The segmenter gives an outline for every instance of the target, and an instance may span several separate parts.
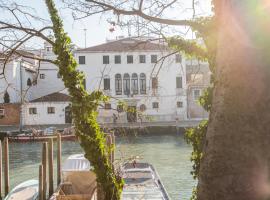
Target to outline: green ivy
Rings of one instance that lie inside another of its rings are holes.
[[[106,146],[104,134],[101,130],[96,120],[97,114],[97,109],[100,101],[106,101],[107,97],[97,90],[89,94],[84,88],[83,83],[85,79],[84,74],[77,70],[77,63],[73,56],[70,48],[71,40],[65,32],[63,28],[63,24],[53,1],[54,0],[45,0],[47,5],[50,16],[53,26],[53,30],[55,38],[55,44],[53,47],[54,52],[57,56],[57,64],[59,68],[59,72],[62,78],[66,88],[67,88],[71,97],[72,107],[72,113],[76,130],[76,135],[79,137],[80,143],[85,152],[85,156],[91,163],[97,176],[97,181],[104,193],[105,200],[109,199],[114,200],[119,200],[123,186],[123,182],[122,178],[115,174],[108,155],[113,148]]]

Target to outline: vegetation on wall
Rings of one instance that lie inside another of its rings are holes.
[[[112,149],[112,147],[106,147],[104,134],[101,130],[96,120],[97,113],[96,111],[100,101],[106,101],[106,97],[100,92],[93,92],[89,94],[85,89],[83,85],[84,79],[84,75],[76,69],[77,64],[70,50],[70,39],[64,31],[62,22],[55,7],[53,0],[46,0],[46,2],[52,22],[55,39],[55,44],[53,47],[54,52],[57,56],[57,64],[59,68],[59,72],[62,78],[66,88],[68,88],[72,104],[72,112],[77,136],[79,137],[80,143],[85,152],[85,156],[91,163],[97,176],[97,181],[101,188],[104,194],[104,199],[119,200],[123,185],[123,181],[114,171],[109,159],[108,154]]]

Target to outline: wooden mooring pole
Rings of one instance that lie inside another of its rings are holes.
[[[61,181],[61,168],[62,152],[61,139],[61,135],[60,132],[57,136],[57,185],[59,185]]]
[[[5,137],[4,142],[4,172],[5,188],[5,197],[9,192],[10,185],[9,180],[9,146],[8,139],[9,138]]]
[[[43,192],[44,188],[43,182],[44,184],[43,180],[44,176],[43,175],[43,165],[40,165],[39,168],[39,200],[44,200],[47,198],[44,199],[44,195],[43,197],[44,191]]]
[[[2,144],[0,141],[0,200],[2,200]]]
[[[45,142],[43,143],[42,152],[42,157],[43,173],[43,192],[42,196],[44,197],[41,197],[45,200],[46,199],[47,187],[47,174],[48,158],[48,146],[47,142]]]
[[[48,157],[48,161],[49,177],[49,196],[51,196],[52,195],[54,191],[53,174],[54,174],[53,171],[53,139],[50,139],[49,141],[49,145],[47,146],[49,146],[48,150],[49,148]]]

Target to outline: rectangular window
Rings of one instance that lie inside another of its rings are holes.
[[[175,57],[175,62],[177,63],[181,63],[182,62],[182,58],[180,54],[176,54]]]
[[[151,63],[157,63],[157,55],[151,55]]]
[[[121,56],[119,55],[115,55],[115,64],[121,64]]]
[[[105,109],[111,109],[111,104],[109,103],[105,103],[104,108]]]
[[[153,102],[152,104],[152,108],[159,108],[159,103],[157,102]]]
[[[107,55],[103,56],[103,64],[109,64],[109,57],[110,56]]]
[[[133,63],[133,55],[127,55],[127,63],[129,64]]]
[[[37,108],[36,107],[32,107],[30,108],[29,109],[29,113],[30,115],[37,114]]]
[[[200,95],[201,91],[199,89],[195,89],[194,88],[193,93],[194,100],[198,100],[201,94]]]
[[[158,87],[158,81],[157,77],[152,77],[152,89],[157,89]]]
[[[3,108],[1,108],[0,111],[0,117],[4,117],[5,113],[5,109]]]
[[[45,79],[45,74],[40,74],[40,79]]]
[[[79,56],[79,64],[85,64],[85,56]]]
[[[139,62],[142,63],[146,63],[146,56],[144,55],[139,55]]]
[[[110,90],[110,78],[104,78],[104,90]]]
[[[116,95],[121,95],[122,93],[122,82],[121,75],[120,74],[116,74],[115,79],[115,91]]]
[[[55,107],[47,107],[47,113],[50,114],[54,114],[55,112]]]
[[[182,88],[182,77],[176,77],[176,88]]]
[[[61,78],[61,76],[59,72],[57,74],[57,78]]]
[[[183,102],[179,101],[177,103],[177,108],[182,108],[183,106]]]

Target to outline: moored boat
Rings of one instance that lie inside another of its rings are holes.
[[[8,195],[6,196],[4,200],[38,200],[39,190],[39,184],[38,180],[28,180],[18,185],[10,191]]]
[[[57,135],[29,135],[23,134],[21,135],[8,135],[9,141],[12,142],[38,142],[47,141],[49,139],[57,140]],[[65,135],[61,134],[61,140],[64,141],[72,141],[76,140],[76,136],[72,134]]]
[[[138,163],[134,162],[132,163],[128,163],[124,165],[122,170],[123,176],[125,182],[121,198],[123,200],[135,200],[139,199],[152,200],[168,200],[170,199],[168,194],[163,185],[158,174],[152,165],[148,163]]]
[[[50,198],[50,200],[57,200],[59,199],[64,200],[97,200],[96,191],[96,176],[92,169],[92,168],[88,160],[84,156],[83,154],[75,154],[68,157],[64,163],[61,171],[62,175],[62,179],[60,184],[56,191]]]

